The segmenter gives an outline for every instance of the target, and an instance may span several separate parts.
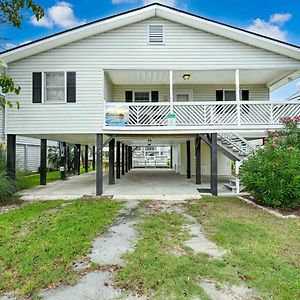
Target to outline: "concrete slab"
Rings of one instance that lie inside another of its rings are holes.
[[[134,200],[132,199],[143,200],[149,199],[154,200],[176,200],[197,199],[201,196],[197,190],[200,187],[195,184],[195,178],[188,179],[184,176],[178,175],[175,171],[168,169],[133,169],[119,179],[116,180],[116,184],[112,185],[108,185],[108,176],[104,173],[104,195],[111,196],[115,199]],[[81,174],[80,176],[73,176],[64,181],[58,181],[50,183],[45,186],[41,186],[19,192],[21,199],[30,201],[39,200],[65,199],[67,200],[80,198],[85,195],[95,196],[96,175],[95,172]],[[222,193],[229,192],[224,187],[224,182],[220,182],[218,190]],[[205,182],[201,187],[209,187],[209,183]]]

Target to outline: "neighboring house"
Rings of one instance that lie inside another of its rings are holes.
[[[40,140],[38,139],[25,137],[21,136],[17,136],[16,141],[16,162],[18,169],[24,171],[29,172],[33,172],[37,171],[40,165]],[[0,141],[6,142],[5,127],[6,122],[5,121],[5,110],[4,106],[0,105]],[[49,142],[48,145],[51,146],[57,146],[57,142]]]
[[[109,139],[112,150],[117,140],[117,177],[119,173],[120,144],[127,144],[121,149],[130,155],[132,147],[139,145],[147,146],[149,137],[155,146],[172,145],[172,169],[190,178],[194,173],[199,184],[202,175],[211,175],[211,193],[217,194],[217,175],[231,175],[231,160],[240,161],[256,148],[246,140],[262,138],[268,129],[281,128],[280,117],[300,115],[300,103],[292,101],[286,102],[270,102],[270,92],[300,76],[300,51],[299,47],[181,11],[159,4],[152,4],[141,8],[83,25],[4,52],[0,55],[0,59],[7,64],[7,71],[23,89],[18,99],[21,104],[21,110],[8,110],[7,131],[13,146],[15,135],[55,140],[64,142],[97,145],[99,151],[98,162],[100,167],[102,144]],[[98,167],[97,176],[97,194],[103,194],[102,168]],[[111,184],[115,182],[113,170],[108,178]],[[111,170],[114,159],[111,151]]]

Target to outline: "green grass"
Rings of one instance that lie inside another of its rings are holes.
[[[125,255],[125,265],[120,272],[116,275],[115,282],[118,286],[132,292],[151,297],[151,299],[190,299],[197,296],[204,300],[209,299],[199,285],[201,278],[216,278],[221,282],[225,281],[234,283],[239,282],[239,278],[234,273],[234,268],[223,263],[223,260],[210,260],[207,255],[194,255],[189,248],[184,247],[183,242],[188,239],[189,234],[182,226],[188,221],[181,215],[174,213],[153,213],[149,215],[144,215],[145,221],[139,224],[139,238],[134,251]],[[181,253],[181,256],[175,255],[175,251]]]
[[[35,174],[31,175],[21,175],[17,176],[16,184],[17,186],[17,190],[21,190],[35,187],[40,185],[40,174]],[[47,183],[48,183],[59,180],[60,178],[60,171],[53,171],[51,172],[47,172]],[[84,169],[82,166],[80,171],[82,175],[84,173],[85,173]],[[89,172],[93,170],[92,169],[90,166],[89,171]],[[72,176],[72,174],[67,175],[70,176]]]
[[[222,247],[231,251],[230,254],[224,257],[224,263],[237,269],[239,276],[245,280],[248,286],[256,288],[266,299],[270,298],[275,299],[300,299],[300,219],[281,219],[275,216],[271,215],[243,202],[237,198],[205,197],[190,206],[190,212],[194,214],[203,226],[209,237]]]
[[[0,216],[0,294],[6,292],[13,291],[22,296],[36,296],[39,290],[54,285],[63,283],[70,284],[76,283],[77,275],[72,269],[72,263],[90,251],[93,238],[104,231],[117,215],[122,205],[121,203],[107,200],[85,200],[81,199],[68,202],[60,200],[30,204]]]

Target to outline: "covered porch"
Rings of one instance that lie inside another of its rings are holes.
[[[300,105],[297,101],[274,102],[270,101],[270,92],[276,89],[300,76],[300,72],[296,70],[278,69],[237,69],[233,70],[104,70],[104,106],[105,110],[104,129],[111,132],[142,131],[166,131],[174,129],[195,131],[200,130],[210,132],[218,130],[240,130],[238,131],[273,129],[280,127],[280,121],[281,117],[300,114]]]

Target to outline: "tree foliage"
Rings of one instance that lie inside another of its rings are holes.
[[[36,19],[39,20],[44,16],[44,11],[42,7],[31,0],[9,0],[11,1],[4,0],[0,0],[0,23],[5,24],[9,24],[17,28],[21,28],[24,14],[24,9],[31,11]],[[14,82],[13,78],[5,74],[5,72],[1,72],[0,77],[0,87],[3,94],[9,93],[13,93],[16,95],[20,94],[21,87]],[[4,99],[0,98],[0,104],[2,104],[9,107],[13,107],[12,102]],[[0,68],[4,70],[5,68],[2,62],[0,62],[2,66]],[[16,101],[17,108],[19,108],[19,103],[20,102]]]

